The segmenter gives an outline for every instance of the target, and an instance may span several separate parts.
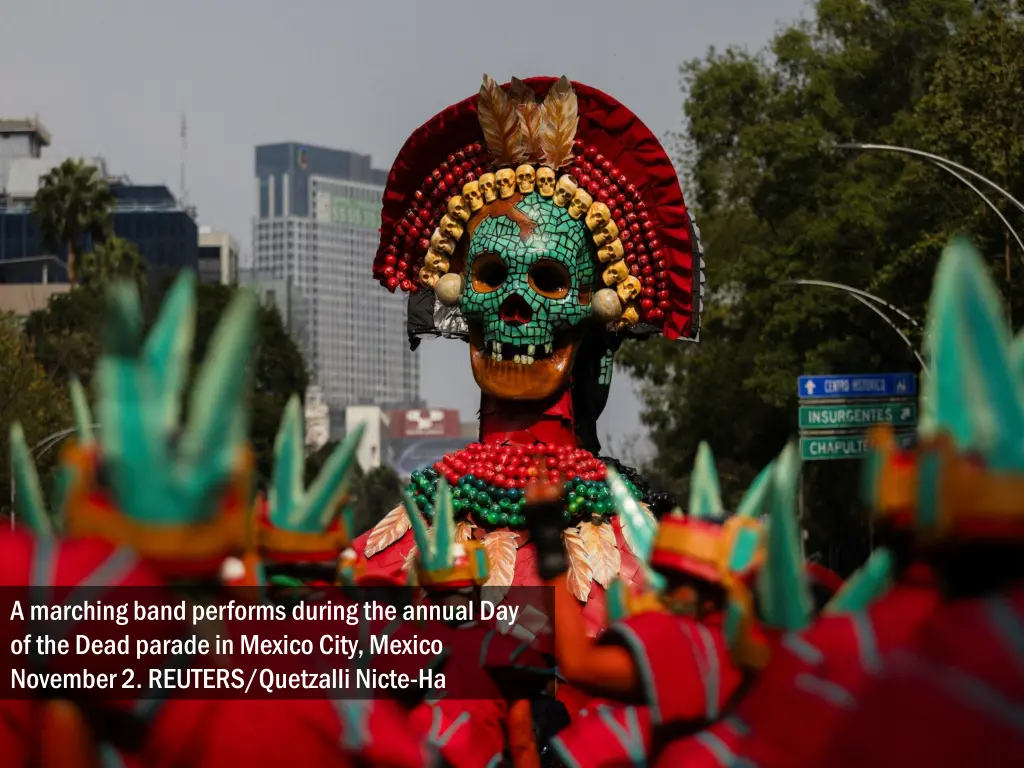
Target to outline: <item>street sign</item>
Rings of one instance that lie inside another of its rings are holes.
[[[876,374],[831,375],[806,375],[798,377],[798,394],[801,399],[876,398],[909,397],[916,395],[916,376],[911,373],[880,373]]]
[[[804,430],[821,430],[862,429],[874,425],[887,424],[899,427],[914,426],[917,422],[917,405],[913,401],[884,403],[801,406],[799,410],[799,429]]]
[[[840,435],[816,437],[801,437],[800,441],[801,457],[803,461],[857,459],[867,455],[869,447],[867,435]],[[915,440],[915,434],[911,432],[896,433],[896,438],[901,447],[906,448],[912,447]]]

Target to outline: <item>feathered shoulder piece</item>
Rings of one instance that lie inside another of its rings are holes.
[[[521,163],[543,164],[557,171],[573,162],[573,146],[578,126],[578,104],[576,95],[568,79],[563,76],[551,87],[542,103],[537,103],[534,91],[517,78],[513,78],[508,94],[488,75],[484,75],[477,104],[478,116],[489,154],[498,166],[514,167]]]

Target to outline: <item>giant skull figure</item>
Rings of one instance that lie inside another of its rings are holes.
[[[537,583],[532,560],[516,555],[531,550],[522,509],[524,485],[545,465],[572,479],[574,489],[563,510],[567,551],[583,573],[572,588],[596,630],[600,625],[604,601],[590,599],[615,578],[642,579],[610,505],[595,423],[608,398],[614,352],[628,335],[696,339],[703,263],[671,163],[651,132],[621,104],[600,91],[562,79],[538,78],[502,86],[486,76],[478,95],[439,114],[416,131],[396,159],[384,197],[380,249],[374,264],[375,276],[386,288],[410,293],[409,334],[456,336],[468,340],[472,371],[481,392],[479,441],[412,475],[408,493],[429,518],[441,503],[440,480],[447,480],[460,534],[481,540],[492,563],[490,586]],[[356,545],[375,570],[399,572],[412,545],[406,512],[399,506]],[[638,482],[634,493],[657,512],[665,501]],[[439,279],[444,264],[428,253],[446,255],[448,272]],[[588,556],[601,566],[584,567]]]
[[[500,212],[495,210],[478,223],[469,240],[467,267],[468,281],[459,307],[470,324],[471,359],[474,376],[482,390],[495,397],[513,400],[540,400],[563,388],[570,373],[581,324],[591,316],[589,301],[594,279],[594,247],[582,222],[573,220],[566,211],[534,192]],[[521,366],[530,366],[526,376]]]

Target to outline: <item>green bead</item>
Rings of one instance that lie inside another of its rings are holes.
[[[500,515],[503,511],[498,504],[492,504],[490,507],[490,511],[495,515]]]
[[[522,493],[521,489],[517,488],[509,488],[507,492],[510,499],[517,500],[522,497]]]
[[[510,514],[509,517],[509,524],[513,527],[523,527],[525,524],[525,517],[521,515],[517,514]]]
[[[581,506],[585,503],[586,499],[584,496],[576,495],[572,500],[577,506],[577,507]]]
[[[471,474],[468,474],[463,476],[460,480],[460,484],[470,485],[474,483],[475,479],[475,476]]]
[[[507,513],[503,512],[497,515],[498,525],[507,525],[510,517]]]
[[[507,497],[499,499],[499,505],[503,511],[508,511],[512,507],[512,503]]]
[[[491,512],[487,512],[484,517],[487,523],[492,526],[497,525],[498,516]]]
[[[563,513],[563,517],[565,521],[569,521],[571,518],[571,514],[570,512],[567,508]]]
[[[579,510],[582,504],[576,500],[578,499],[573,499],[568,505],[567,512],[570,514],[576,514]]]
[[[479,478],[474,480],[474,485],[478,491],[483,491],[487,488],[487,484],[485,480]]]

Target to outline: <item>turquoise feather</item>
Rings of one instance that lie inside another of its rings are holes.
[[[607,482],[613,504],[618,516],[625,536],[634,546],[634,553],[640,561],[645,575],[645,582],[653,589],[662,589],[665,582],[662,576],[650,568],[649,564],[652,554],[654,542],[658,528],[657,521],[643,512],[638,501],[633,497],[620,475],[611,467],[607,467]]]
[[[412,494],[407,491],[404,495],[406,512],[409,518],[418,552],[419,568],[430,572],[449,569],[454,563],[454,552],[453,548],[455,531],[454,506],[447,480],[441,477],[437,485],[434,507],[435,522],[432,528],[428,527],[421,514]]]
[[[736,517],[745,517],[756,518],[768,513],[767,504],[770,494],[771,485],[770,481],[774,470],[775,462],[773,461],[761,470],[744,495],[736,511]]]
[[[351,510],[340,511],[338,506],[349,487],[356,454],[364,429],[362,424],[352,431],[327,459],[316,479],[307,490],[304,483],[305,461],[304,424],[300,400],[297,395],[291,398],[286,408],[275,443],[275,462],[268,502],[270,523],[279,528],[306,533],[321,533],[328,528],[339,514],[347,518]]]
[[[93,418],[85,390],[78,378],[73,376],[70,382],[70,394],[77,441],[81,445],[85,446],[92,445],[94,441],[93,428]]]
[[[1024,387],[1020,387],[1020,375],[1014,368],[1010,348],[1010,338],[998,293],[978,253],[966,238],[956,238],[946,247],[937,270],[929,311],[926,351],[930,359],[930,376],[925,379],[922,393],[931,414],[920,430],[925,437],[936,431],[948,432],[959,450],[977,452],[993,470],[1023,470],[1024,465]]]
[[[801,463],[795,444],[789,443],[775,462],[772,481],[765,561],[757,577],[757,588],[763,615],[767,625],[780,630],[798,631],[808,626],[812,613],[812,603],[804,567],[801,536],[796,507]]]
[[[164,427],[169,432],[178,428],[184,388],[187,381],[196,323],[195,278],[191,272],[185,271],[180,274],[165,299],[159,315],[146,340],[144,347],[144,359],[152,371],[161,393]]]
[[[854,613],[866,608],[890,589],[894,578],[894,563],[892,554],[889,550],[881,548],[874,551],[866,563],[851,576],[824,609],[823,613],[837,614]]]
[[[719,478],[712,453],[708,444],[703,441],[699,444],[693,470],[690,477],[690,489],[688,515],[695,519],[719,520],[724,517],[725,512],[721,497]]]
[[[13,478],[16,490],[14,501],[17,515],[38,538],[53,538],[53,529],[46,508],[37,470],[26,442],[25,436],[20,423],[14,422],[10,429],[10,441]]]

